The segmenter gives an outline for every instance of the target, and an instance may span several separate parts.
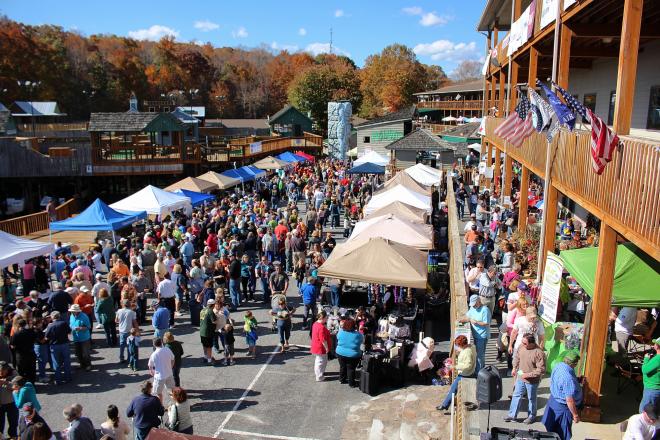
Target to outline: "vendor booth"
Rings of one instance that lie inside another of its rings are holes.
[[[411,190],[427,196],[429,196],[431,192],[430,187],[425,185],[421,184],[411,177],[408,173],[402,172],[398,172],[395,176],[387,181],[383,186],[383,187],[376,192],[377,193],[384,191],[393,187],[397,185],[401,185]]]
[[[218,188],[218,185],[212,182],[198,178],[192,177],[187,177],[165,188],[164,187],[165,191],[174,192],[181,189],[201,193],[205,193]]]
[[[417,164],[404,170],[404,171],[417,182],[425,186],[432,186],[439,185],[441,180],[441,171],[439,170],[420,163]]]
[[[157,215],[162,218],[179,209],[184,209],[188,213],[192,213],[192,206],[190,198],[169,192],[153,186],[149,185],[134,194],[109,206],[117,211],[134,213],[135,212],[145,211],[151,215]]]
[[[8,267],[14,264],[22,265],[26,260],[37,257],[50,254],[54,248],[54,244],[30,240],[15,236],[0,230],[0,268]]]
[[[431,197],[419,193],[411,190],[401,185],[397,185],[383,192],[374,195],[364,209],[365,214],[368,215],[374,211],[394,202],[399,201],[420,209],[423,209],[427,212],[431,212]]]
[[[238,169],[239,171],[241,170],[253,176],[252,180],[255,180],[266,176],[266,172],[265,171],[254,166],[248,165],[249,166],[244,166]]]
[[[345,172],[348,174],[385,174],[385,167],[371,163],[364,163],[350,169]]]
[[[285,162],[290,163],[300,162],[304,162],[308,159],[303,158],[305,157],[298,156],[292,153],[287,151],[280,154],[276,156],[276,158]]]
[[[179,189],[171,192],[190,198],[193,207],[195,207],[205,204],[203,203],[214,201],[215,197],[211,195],[193,191],[191,191],[184,189]]]
[[[214,172],[215,171],[210,171],[197,177],[197,179],[204,180],[211,183],[215,184],[218,189],[224,190],[235,186],[241,184],[241,180],[237,178],[228,176]]]
[[[49,226],[51,231],[115,231],[129,226],[138,221],[147,217],[147,213],[143,210],[135,212],[130,212],[126,211],[120,212],[112,208],[99,199],[96,199],[91,205],[78,215],[64,220],[50,223]]]
[[[426,223],[428,213],[426,210],[409,205],[401,201],[395,201],[373,211],[365,217],[365,220],[384,215],[393,214],[400,218],[411,222]]]
[[[268,156],[254,163],[253,166],[259,169],[264,170],[277,170],[285,168],[290,164],[286,162],[271,156]]]
[[[357,223],[350,237],[346,243],[349,244],[358,241],[363,241],[379,237],[385,239],[391,240],[422,250],[427,250],[433,248],[432,231],[432,227],[429,225],[413,222],[400,218],[394,214],[387,214],[377,217],[372,217]]]
[[[353,166],[357,166],[366,163],[371,163],[385,167],[389,162],[389,160],[381,155],[374,151],[370,151],[353,162]]]

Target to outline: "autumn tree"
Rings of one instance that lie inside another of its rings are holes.
[[[398,110],[413,103],[413,93],[422,91],[427,82],[428,72],[424,65],[418,61],[415,54],[411,48],[400,44],[394,44],[386,47],[380,54],[371,55],[367,58],[364,67],[360,73],[361,83],[361,90],[364,100],[360,113],[363,117],[372,117],[387,112]]]
[[[451,74],[452,80],[456,82],[462,82],[474,80],[482,78],[481,72],[482,64],[475,60],[465,60],[461,62]]]

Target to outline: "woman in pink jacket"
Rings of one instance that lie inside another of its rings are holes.
[[[327,328],[326,324],[327,320],[327,315],[325,311],[321,311],[317,316],[317,319],[312,327],[311,340],[311,352],[315,357],[314,370],[317,382],[323,381],[328,359],[328,354],[332,349],[332,340],[330,332]]]

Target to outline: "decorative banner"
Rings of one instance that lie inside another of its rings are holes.
[[[533,34],[534,13],[531,8],[535,8],[535,2],[532,2],[528,8],[522,13],[518,20],[515,21],[511,27],[511,30],[509,34],[510,38],[506,56],[511,56],[516,51],[529,39],[530,22],[531,20],[531,29]]]
[[[552,252],[548,252],[547,254],[541,291],[542,298],[539,310],[541,318],[546,322],[551,324],[555,323],[557,314],[558,306],[560,298],[560,291],[563,268],[564,268],[562,260]]]
[[[484,64],[482,68],[482,75],[485,76],[487,75],[490,62],[491,55],[491,51],[489,50],[486,57]]]
[[[551,23],[555,21],[556,17],[557,5],[557,0],[542,0],[543,2],[541,11],[540,22],[540,29],[542,29]],[[564,0],[563,5],[563,9],[566,10],[571,6],[576,3],[576,0]]]
[[[478,171],[480,175],[485,175],[486,169],[487,167],[486,162],[480,162],[478,167]]]
[[[262,142],[258,141],[260,142],[255,142],[250,144],[249,146],[250,150],[250,154],[254,154],[261,153],[262,151]]]

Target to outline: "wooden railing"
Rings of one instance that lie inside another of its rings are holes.
[[[34,123],[34,132],[53,132],[76,131],[87,131],[88,126],[88,122],[76,122],[72,123]],[[23,134],[30,134],[33,130],[33,125],[30,123],[19,123],[17,126],[18,131]]]
[[[429,101],[416,103],[418,108],[436,109],[445,110],[482,110],[483,106],[483,100],[449,100],[445,101]]]
[[[0,221],[0,229],[8,233],[18,236],[25,236],[40,231],[49,229],[49,224],[50,220],[47,212],[44,211],[14,218],[8,220]],[[68,200],[56,208],[57,220],[63,220],[70,217],[77,211],[77,200],[73,198]]]
[[[419,125],[420,128],[430,130],[432,133],[436,134],[440,134],[444,132],[449,129],[456,128],[456,125],[440,124],[420,122]]]
[[[98,165],[124,163],[134,163],[145,162],[152,163],[156,162],[161,163],[179,163],[183,161],[181,147],[177,146],[171,146],[132,144],[128,144],[124,146],[101,146],[92,148],[92,156],[93,164]]]
[[[627,136],[622,137],[622,146],[614,152],[612,160],[602,175],[597,175],[592,169],[590,150],[591,146],[590,132],[581,130],[572,132],[562,129],[553,141],[552,182],[553,186],[597,217],[608,222],[614,229],[654,258],[660,261],[660,151],[657,144]],[[488,118],[486,124],[486,139],[502,150],[506,149],[513,159],[528,167],[531,171],[543,178],[547,148],[545,136],[535,133],[526,140],[520,148],[516,148],[494,135],[493,131],[502,119]]]

